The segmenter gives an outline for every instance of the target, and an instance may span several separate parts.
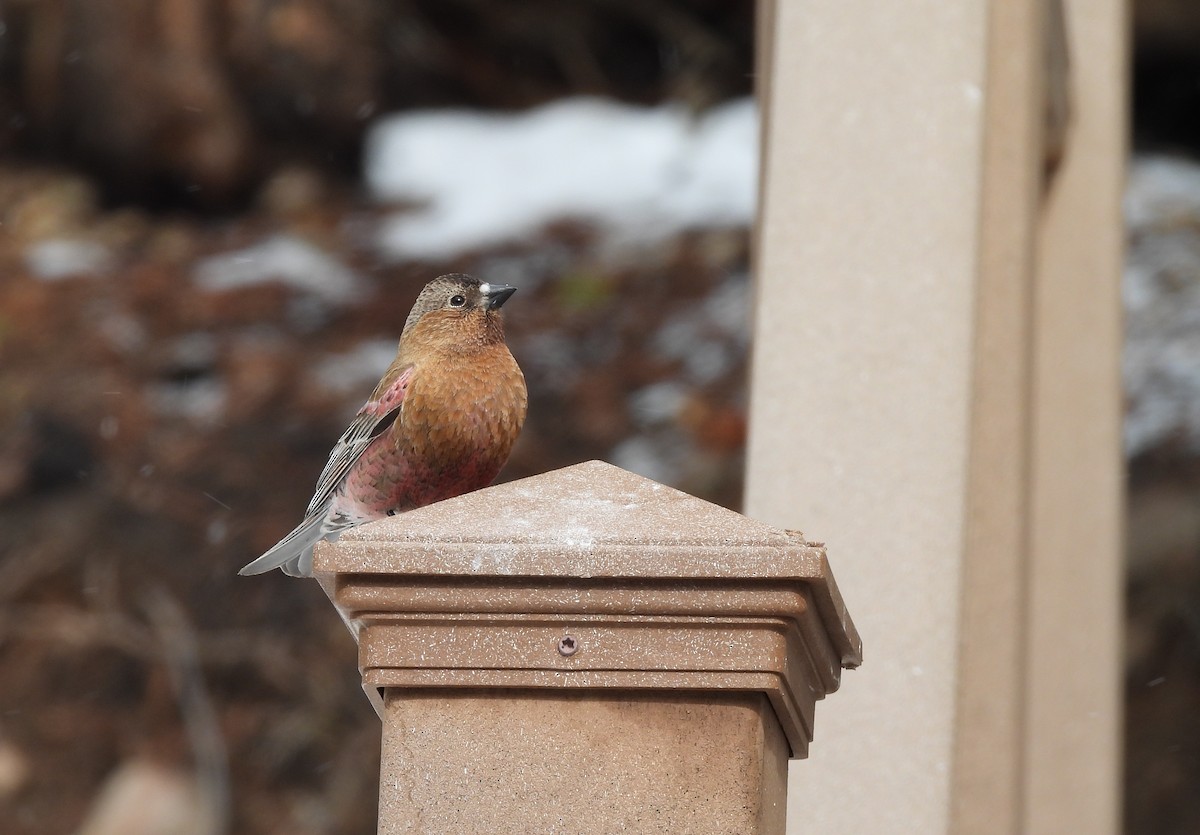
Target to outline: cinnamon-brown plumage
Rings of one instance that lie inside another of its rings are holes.
[[[240,574],[257,574],[279,567],[292,576],[310,576],[312,547],[319,539],[332,538],[347,528],[487,486],[501,470],[524,423],[527,399],[524,377],[505,344],[500,309],[516,288],[484,283],[465,275],[453,274],[434,279],[421,292],[404,326],[395,360],[332,451],[302,523],[265,554],[241,569]]]

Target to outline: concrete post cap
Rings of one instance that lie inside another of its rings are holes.
[[[359,641],[364,687],[378,708],[378,688],[576,688],[635,690],[756,690],[768,694],[795,756],[804,756],[812,736],[814,703],[839,686],[841,670],[861,663],[861,643],[834,583],[823,546],[599,461],[593,461],[485,489],[348,531],[337,543],[322,543],[315,552],[314,572]]]

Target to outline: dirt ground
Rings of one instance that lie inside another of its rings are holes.
[[[307,171],[286,174],[308,183],[307,197],[227,219],[166,218],[97,208],[84,181],[55,171],[1,171],[0,216],[10,231],[0,252],[0,629],[0,828],[11,835],[77,831],[104,788],[147,771],[164,779],[199,772],[201,790],[228,797],[229,831],[244,833],[366,833],[374,830],[379,723],[360,690],[353,642],[316,584],[272,575],[242,579],[234,572],[297,522],[330,447],[381,370],[354,358],[389,351],[418,288],[431,276],[454,269],[521,287],[506,309],[510,343],[529,380],[531,403],[528,425],[502,479],[516,478],[596,457],[620,460],[715,502],[738,505],[744,434],[748,235],[744,230],[696,232],[646,247],[615,251],[588,229],[564,225],[533,241],[440,264],[387,265],[374,258],[369,240],[378,211]],[[198,261],[279,235],[306,240],[355,270],[370,290],[339,305],[273,281],[219,292],[199,287],[193,270]],[[49,280],[31,274],[26,245],[49,231],[102,245],[108,254],[100,273]]]

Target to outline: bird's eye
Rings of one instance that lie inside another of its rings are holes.
[[[462,295],[454,295],[449,301],[450,305],[454,307],[461,307],[465,305],[466,301],[465,297]]]

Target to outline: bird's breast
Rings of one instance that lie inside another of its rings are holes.
[[[492,482],[508,457],[523,424],[528,403],[524,377],[504,343],[481,350],[478,356],[441,358],[417,369],[398,420],[392,427],[391,440],[397,453],[406,458],[423,495],[415,498],[421,504],[482,487]]]

